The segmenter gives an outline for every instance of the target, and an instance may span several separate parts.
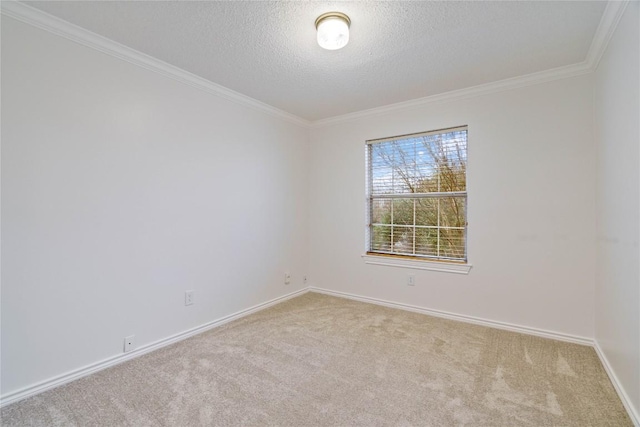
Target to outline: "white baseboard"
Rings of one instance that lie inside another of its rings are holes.
[[[607,374],[632,421],[636,427],[640,427],[640,415],[636,409],[632,404],[630,399],[617,377],[604,352],[600,346],[597,340],[594,340],[594,344],[593,346]]]
[[[394,308],[420,313],[437,317],[505,330],[568,342],[582,345],[593,346],[593,340],[589,338],[529,327],[508,323],[453,313],[385,300],[347,293],[314,287],[309,287],[310,291],[374,304]]]
[[[632,421],[636,427],[640,427],[640,417],[626,393],[604,353],[597,342],[588,338],[545,330],[458,314],[358,295],[314,287],[308,287],[218,319],[180,333],[141,347],[131,352],[118,355],[72,371],[4,395],[0,397],[0,408],[10,404],[91,374],[150,352],[262,310],[308,292],[314,292],[419,313],[484,326],[569,342],[593,347]]]
[[[0,396],[0,407],[2,407],[45,391],[105,369],[182,340],[246,316],[308,292],[309,288],[305,288],[237,312],[149,344],[140,347],[130,352],[117,355],[35,384]]]

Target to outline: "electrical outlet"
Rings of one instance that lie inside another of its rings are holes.
[[[192,290],[187,290],[189,291],[185,291],[185,306],[193,305],[194,303],[194,291]]]
[[[124,352],[129,352],[133,350],[135,345],[135,335],[130,335],[132,336],[125,337],[124,342]]]
[[[291,276],[289,272],[285,272],[284,277],[284,281],[285,285],[287,285],[291,283]]]
[[[413,274],[409,274],[407,280],[407,285],[410,286],[415,286],[415,275]]]

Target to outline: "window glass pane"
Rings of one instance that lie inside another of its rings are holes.
[[[371,174],[373,185],[373,194],[396,193],[466,191],[466,131],[455,131],[447,133],[405,138],[371,145]]]
[[[391,224],[391,213],[392,199],[375,199],[372,203],[372,217],[371,219],[373,224]]]
[[[392,152],[391,147],[385,145],[385,144],[371,145],[371,161],[370,170],[372,185],[372,194],[378,194],[393,193],[393,176],[394,174],[392,158]]]
[[[440,256],[445,257],[461,259],[465,259],[465,235],[464,230],[440,228]]]
[[[455,191],[465,191],[466,185],[466,132],[451,132],[442,134],[422,136],[419,151],[424,153],[423,157],[427,160],[423,165],[424,170],[429,172],[428,179],[424,182],[424,186],[428,188],[428,191],[448,192]]]
[[[437,256],[437,252],[438,230],[435,228],[416,228],[416,235],[415,239],[416,243],[416,255],[433,256]]]
[[[391,252],[391,227],[387,226],[372,226],[371,241],[371,251],[387,252]]]
[[[419,165],[417,169],[417,173],[416,192],[419,193],[438,192],[438,169],[437,165],[430,163],[424,163]]]
[[[372,194],[389,194],[393,193],[393,172],[392,168],[388,167],[382,167],[372,171]]]
[[[394,193],[410,193],[415,192],[415,181],[414,177],[416,172],[415,155],[415,144],[413,140],[392,141],[392,163],[394,170]]]
[[[449,227],[464,227],[466,222],[466,198],[462,197],[446,197],[439,199],[440,205],[439,209],[440,215],[440,226]]]
[[[438,212],[437,208],[438,200],[437,198],[423,198],[421,199],[417,199],[416,204],[416,225],[425,226],[437,226],[438,222]]]
[[[413,227],[403,227],[393,226],[393,252],[400,254],[413,255]]]
[[[393,224],[414,225],[414,199],[393,199]]]

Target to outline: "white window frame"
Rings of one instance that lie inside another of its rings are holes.
[[[391,252],[371,251],[372,228],[375,224],[372,224],[373,200],[378,199],[414,199],[414,222],[415,220],[415,199],[424,198],[455,197],[463,197],[466,205],[467,195],[466,186],[464,191],[447,192],[382,194],[374,195],[372,191],[373,187],[371,148],[372,144],[385,143],[424,136],[448,133],[463,130],[468,133],[468,126],[459,126],[457,127],[371,140],[367,140],[365,145],[366,161],[366,218],[365,251],[362,257],[366,264],[417,269],[462,274],[468,274],[472,266],[468,261],[468,246],[466,241],[468,232],[468,213],[465,205],[465,221],[464,230],[465,242],[464,259],[448,259],[442,256],[415,255],[415,241],[413,255],[401,254]],[[443,228],[438,224],[437,229]],[[416,228],[415,221],[412,228]]]

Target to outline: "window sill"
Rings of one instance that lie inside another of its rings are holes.
[[[409,259],[379,255],[375,255],[363,254],[362,257],[366,264],[417,269],[451,273],[468,275],[472,265],[467,263],[457,263],[442,261],[434,261],[413,259]]]

